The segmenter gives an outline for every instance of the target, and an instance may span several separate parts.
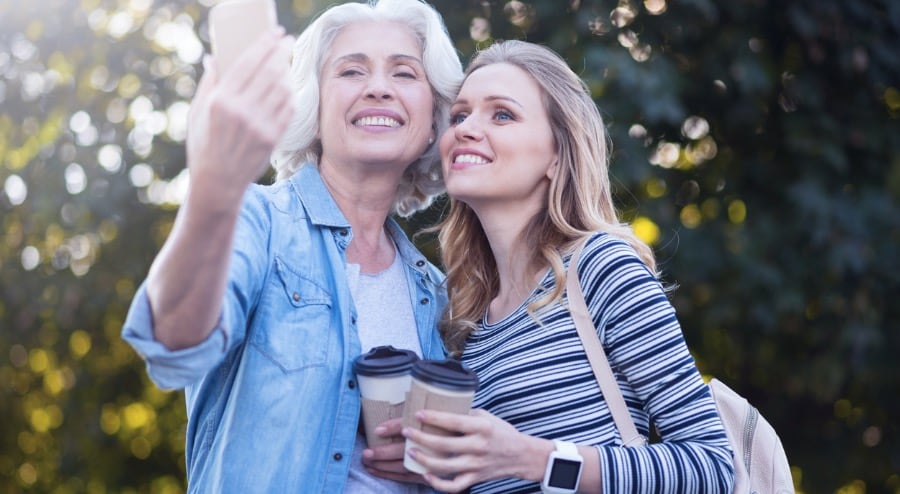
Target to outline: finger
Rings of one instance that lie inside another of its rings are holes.
[[[374,461],[402,460],[404,453],[404,442],[394,442],[377,446],[363,450],[363,460],[370,459]]]
[[[275,93],[283,98],[277,104],[284,104],[283,97],[292,94],[289,76],[289,51],[287,42],[288,38],[282,38],[280,42],[272,46],[263,54],[258,67],[254,72],[254,77],[249,78],[241,88],[241,92],[250,98],[261,100]]]
[[[403,426],[403,422],[402,418],[396,418],[387,420],[376,427],[376,432],[379,436],[384,437],[395,436],[400,435]]]
[[[473,474],[460,474],[452,477],[446,478],[430,473],[426,473],[423,478],[433,488],[438,491],[454,493],[462,491],[474,484],[476,480]]]
[[[202,63],[204,68],[204,72],[199,81],[190,105],[190,112],[194,113],[199,108],[203,107],[210,97],[212,91],[216,84],[217,76],[212,61],[212,57],[208,56],[204,56]]]
[[[438,454],[446,456],[452,454],[476,453],[481,451],[486,440],[479,435],[454,435],[450,436],[435,434],[412,428],[403,428],[403,435],[415,443],[431,450]]]
[[[281,140],[291,121],[295,113],[295,109],[290,96],[278,100],[270,100],[265,103],[256,106],[257,110],[255,115],[262,118],[267,129],[266,140],[271,143],[274,148]]]
[[[445,454],[435,451],[425,451],[419,448],[412,448],[409,452],[410,457],[424,467],[427,471],[438,475],[444,477],[451,475],[470,472],[480,472],[487,464],[483,458],[467,454]]]
[[[387,479],[401,482],[423,484],[427,483],[421,475],[412,473],[407,471],[404,473],[387,472],[369,468],[366,468],[367,472],[374,476]]]
[[[394,460],[390,461],[378,461],[362,462],[365,467],[380,471],[402,474],[409,473],[409,470],[405,468],[402,460]]]
[[[472,434],[483,430],[485,418],[479,415],[465,415],[428,409],[424,409],[416,412],[416,418],[424,424],[435,426],[449,431],[461,434]]]
[[[284,113],[289,117],[293,115],[295,108],[293,101],[294,92],[286,77],[282,76],[274,76],[271,84],[267,85],[266,91],[259,94],[247,94],[246,96],[250,98],[258,98],[259,105],[263,111],[270,111],[276,119],[280,114]]]
[[[402,431],[402,435],[406,438],[415,443],[431,450],[438,454],[447,455],[457,450],[451,448],[448,444],[452,438],[447,436],[429,433],[418,429],[406,427]]]

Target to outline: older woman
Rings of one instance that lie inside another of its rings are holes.
[[[352,370],[352,359],[375,345],[391,344],[434,359],[446,354],[435,326],[445,303],[441,275],[410,242],[389,214],[408,215],[425,207],[443,190],[435,139],[447,127],[447,109],[462,77],[461,64],[437,12],[419,0],[382,0],[377,3],[340,5],[327,10],[301,34],[294,48],[292,69],[288,72],[288,45],[280,32],[270,33],[248,48],[234,66],[245,68],[217,74],[209,62],[193,103],[187,151],[191,179],[188,194],[167,240],[134,298],[122,335],[145,358],[150,376],[162,388],[185,388],[188,417],[186,457],[190,492],[409,492],[417,487],[371,477],[358,462],[365,444],[357,434],[361,401]],[[255,185],[273,151],[279,179],[271,186]]]

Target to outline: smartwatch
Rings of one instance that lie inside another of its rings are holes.
[[[578,488],[583,464],[583,459],[574,443],[562,441],[554,441],[555,449],[549,457],[541,487],[543,494],[575,494]]]

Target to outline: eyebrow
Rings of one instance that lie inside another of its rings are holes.
[[[511,97],[500,95],[490,95],[486,97],[485,96],[484,101],[488,102],[503,101],[511,103],[519,107],[524,109],[523,105],[513,98]],[[461,104],[465,105],[469,104],[469,101],[465,99],[458,99],[453,103],[454,105]]]
[[[363,53],[349,53],[351,54],[344,55],[334,59],[332,65],[336,65],[343,62],[353,62],[362,63],[370,60],[369,56]],[[388,60],[395,63],[413,63],[422,66],[424,66],[423,62],[418,58],[414,56],[401,54],[393,54],[388,57]]]

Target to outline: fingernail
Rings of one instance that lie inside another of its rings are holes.
[[[382,426],[377,426],[374,431],[377,435],[384,435],[386,431],[386,428]]]
[[[366,458],[370,458],[374,456],[374,452],[370,449],[364,449],[362,453],[362,456]]]

